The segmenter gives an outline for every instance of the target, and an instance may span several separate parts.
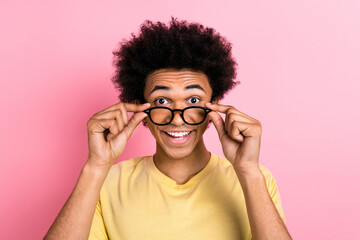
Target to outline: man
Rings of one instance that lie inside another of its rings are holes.
[[[270,171],[259,163],[261,128],[260,122],[231,106],[219,104],[225,93],[235,86],[235,61],[231,56],[231,44],[213,30],[194,23],[180,22],[173,18],[169,27],[164,24],[147,21],[142,25],[140,35],[122,43],[115,53],[116,74],[112,81],[121,91],[120,102],[93,115],[88,122],[89,155],[73,191],[65,205],[46,235],[45,239],[177,239],[291,239],[284,223],[285,219],[276,182]],[[130,136],[141,121],[148,127],[156,141],[156,153],[152,156],[138,157],[113,165],[114,161],[121,155]],[[212,121],[220,138],[225,159],[209,152],[204,145],[203,134]],[[127,112],[135,113],[129,120]],[[225,120],[219,114],[224,114]]]

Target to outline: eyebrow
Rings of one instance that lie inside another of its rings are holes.
[[[192,85],[187,86],[186,85],[185,90],[194,89],[199,89],[203,91],[204,93],[205,91],[200,85],[196,84],[192,84]]]
[[[171,88],[161,85],[156,85],[152,90],[150,93],[151,94],[155,91],[160,90],[164,90],[169,91],[170,89]]]
[[[169,87],[161,85],[156,85],[152,90],[150,93],[151,95],[154,91],[159,90],[163,90],[167,91],[172,90]],[[203,91],[204,92],[206,91],[198,84],[193,84],[188,86],[187,86],[183,89],[185,90],[194,89],[198,89]]]

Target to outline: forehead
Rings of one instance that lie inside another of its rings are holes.
[[[211,93],[211,87],[207,77],[204,73],[195,71],[188,69],[177,70],[175,69],[162,69],[155,71],[147,76],[145,85],[144,94],[145,96],[149,96],[152,90],[157,86],[165,86],[173,90],[179,90],[179,89],[183,90],[186,86],[196,84],[200,85],[207,93]]]

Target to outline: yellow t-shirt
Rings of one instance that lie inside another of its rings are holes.
[[[153,161],[153,156],[140,157],[120,162],[112,167],[102,187],[90,231],[89,239],[140,240],[226,240],[252,239],[244,196],[240,183],[233,167],[229,161],[215,154],[211,154],[211,158],[206,167],[184,184],[178,185],[175,181],[158,170]],[[265,177],[269,193],[281,217],[285,223],[285,218],[276,182],[270,171],[260,164],[260,169]]]

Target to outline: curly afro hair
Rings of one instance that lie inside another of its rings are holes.
[[[118,49],[113,52],[114,56],[114,65],[116,69],[116,73],[112,79],[116,88],[120,90],[119,100],[123,102],[132,103],[136,101],[140,103],[145,103],[144,92],[145,80],[148,75],[157,70],[165,68],[179,69],[188,69],[202,72],[208,77],[210,85],[213,91],[211,100],[221,100],[227,91],[233,88],[238,82],[232,81],[236,76],[236,62],[231,55],[231,44],[225,38],[221,36],[212,28],[206,28],[202,25],[198,23],[189,23],[186,21],[177,21],[173,16],[169,27],[161,22],[154,23],[151,21],[147,20],[141,25],[140,34],[136,37],[132,32],[132,39],[128,40],[124,39],[120,44]]]

